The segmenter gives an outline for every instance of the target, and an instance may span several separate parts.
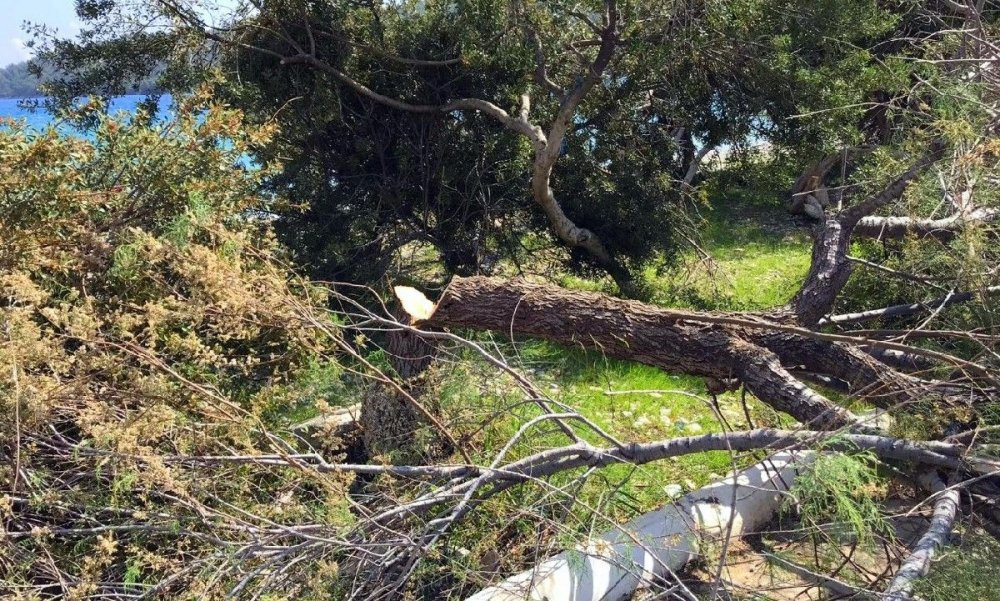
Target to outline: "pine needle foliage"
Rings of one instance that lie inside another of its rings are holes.
[[[892,531],[891,525],[882,513],[879,502],[885,497],[886,486],[877,469],[877,459],[873,454],[861,452],[853,453],[825,452],[818,455],[814,461],[795,481],[789,491],[802,522],[805,526],[826,532],[833,537],[851,536],[863,546],[870,546],[877,536],[890,536]],[[785,508],[790,510],[792,502],[788,502]]]

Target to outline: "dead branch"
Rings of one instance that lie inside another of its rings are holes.
[[[932,237],[945,242],[954,239],[957,235],[970,226],[986,224],[995,221],[1000,215],[1000,211],[989,209],[979,209],[966,213],[957,213],[951,216],[938,219],[925,219],[895,216],[868,216],[861,219],[855,227],[854,236],[878,239],[901,239],[909,236],[922,237]]]
[[[964,291],[922,302],[889,306],[884,308],[845,314],[834,315],[820,320],[817,325],[857,323],[882,318],[904,317],[920,313],[929,312],[941,307],[970,301],[979,297],[991,295],[1000,292],[1000,286],[991,286],[981,291]]]
[[[886,590],[884,598],[888,601],[907,601],[913,598],[912,589],[914,582],[928,573],[931,560],[938,549],[946,544],[954,522],[959,502],[959,489],[948,486],[934,475],[932,488],[936,489],[937,499],[928,529],[916,544],[913,551],[900,567],[891,583]]]

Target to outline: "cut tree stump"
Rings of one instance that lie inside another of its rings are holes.
[[[422,423],[422,417],[410,399],[420,399],[426,385],[427,371],[436,356],[436,347],[432,340],[427,340],[411,330],[400,329],[387,332],[385,351],[399,379],[399,387],[390,386],[385,382],[376,382],[369,387],[362,401],[359,418],[365,448],[369,457],[396,451],[408,452],[414,450],[415,434]],[[407,325],[414,319],[407,313],[396,311],[398,320]],[[406,289],[397,286],[397,294]]]

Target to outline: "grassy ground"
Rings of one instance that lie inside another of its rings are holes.
[[[458,570],[515,570],[541,544],[557,550],[584,535],[609,529],[609,521],[620,522],[663,505],[673,494],[680,494],[719,479],[735,467],[728,453],[720,452],[686,456],[638,467],[611,467],[590,475],[568,474],[548,483],[563,490],[523,487],[492,503],[456,533],[454,544],[470,552],[455,559]],[[527,340],[513,343],[482,334],[481,341],[505,356],[513,365],[526,373],[554,400],[579,412],[620,440],[655,441],[673,437],[748,427],[748,414],[753,426],[777,425],[781,418],[765,405],[735,393],[720,395],[716,412],[700,378],[667,373],[651,367],[609,359],[598,353]],[[787,214],[777,204],[759,207],[751,213],[734,214],[718,207],[706,214],[708,225],[701,247],[713,258],[708,262],[692,250],[679,265],[659,273],[652,269],[647,274],[655,302],[665,306],[726,310],[749,310],[776,307],[788,301],[808,268],[809,249],[807,237],[793,227]],[[490,461],[524,423],[541,412],[523,402],[513,383],[465,352],[440,375],[440,408],[457,428],[469,427],[481,461]],[[550,426],[542,425],[511,449],[509,458],[568,443],[566,438]],[[564,285],[601,290],[602,283],[565,277]],[[516,515],[533,508],[523,519],[497,525],[494,515]],[[477,429],[484,415],[496,416],[485,429]],[[566,513],[566,497],[577,503],[573,511]],[[605,444],[596,436],[587,436],[594,444]],[[505,548],[502,558],[495,557],[496,548]]]
[[[583,537],[663,505],[670,497],[719,479],[735,466],[726,452],[686,456],[638,467],[623,466],[562,475],[533,487],[518,487],[486,503],[453,532],[443,561],[427,563],[428,573],[420,575],[431,598],[453,587],[485,582],[491,574],[515,572],[534,558],[572,545]],[[667,373],[647,366],[613,360],[596,353],[528,340],[513,342],[482,333],[478,339],[529,376],[553,400],[577,411],[620,440],[653,441],[679,436],[780,423],[783,418],[756,400],[728,392],[718,398],[719,418],[700,378]],[[667,269],[650,268],[646,275],[655,302],[664,306],[710,310],[760,310],[779,306],[790,300],[808,269],[810,249],[807,231],[795,225],[776,200],[738,204],[746,209],[734,213],[722,199],[704,211],[706,224],[699,251],[690,251],[679,264]],[[523,424],[541,412],[525,401],[512,380],[466,351],[459,351],[454,361],[444,363],[436,377],[436,408],[475,450],[476,460],[489,463]],[[928,601],[960,599],[997,599],[996,588],[986,584],[986,570],[1000,558],[996,544],[974,536],[958,551],[948,552],[919,590]],[[548,421],[537,426],[509,450],[507,460],[569,442]],[[600,291],[606,284],[565,276],[562,285]],[[590,442],[607,444],[590,434]],[[485,427],[481,425],[486,414],[492,416]]]

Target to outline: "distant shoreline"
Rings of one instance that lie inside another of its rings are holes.
[[[145,97],[154,96],[166,96],[171,94],[168,92],[161,91],[157,92],[136,92],[113,96],[112,99],[123,98],[135,96],[141,96]],[[43,101],[49,97],[44,95],[30,96],[12,96],[0,95],[0,100],[34,100]]]

